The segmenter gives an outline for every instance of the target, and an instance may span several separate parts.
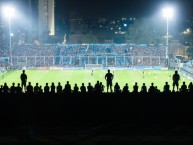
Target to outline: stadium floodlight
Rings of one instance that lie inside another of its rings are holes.
[[[11,24],[11,19],[14,15],[15,13],[15,9],[13,7],[9,6],[5,6],[4,8],[3,6],[3,11],[4,15],[8,18],[9,24],[9,44],[10,58],[10,66],[12,66],[12,36],[13,36]]]
[[[168,57],[169,59],[168,55],[168,51],[169,39],[169,19],[171,19],[173,17],[174,11],[173,9],[168,7],[169,8],[165,8],[161,11],[163,12],[163,17],[166,18],[167,22],[167,27],[166,42],[166,58],[168,64]]]

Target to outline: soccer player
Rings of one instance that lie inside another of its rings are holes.
[[[173,80],[173,92],[176,85],[177,88],[177,92],[178,90],[179,85],[180,75],[179,76],[178,71],[175,71],[175,73],[172,78]]]
[[[111,73],[109,69],[107,74],[106,72],[105,79],[107,82],[107,93],[109,89],[109,86],[112,93],[113,92],[112,87],[112,81],[114,77],[112,73]]]
[[[1,74],[2,77],[2,80],[4,80],[4,70],[0,71],[2,72],[2,76]]]
[[[145,78],[145,71],[143,71],[143,78]]]
[[[92,69],[91,76],[93,76],[93,71]]]
[[[26,93],[26,89],[27,75],[25,74],[25,70],[23,70],[23,72],[20,77],[21,81],[21,82],[22,91],[24,86],[24,90]]]

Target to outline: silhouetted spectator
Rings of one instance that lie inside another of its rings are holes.
[[[39,90],[39,94],[42,94],[43,92],[42,86],[40,84]]]
[[[127,82],[126,84],[123,88],[122,94],[123,93],[129,93],[129,88]]]
[[[93,87],[89,81],[87,88],[88,93],[93,93],[94,90]]]
[[[94,89],[96,93],[101,93],[102,91],[101,92],[101,87],[99,81],[97,81],[96,85],[95,83],[95,88]]]
[[[57,93],[61,94],[62,92],[62,87],[59,81],[57,88]]]
[[[79,91],[79,86],[78,88],[77,84],[75,84],[73,93],[78,93]]]
[[[15,94],[16,90],[15,85],[15,83],[12,83],[12,86],[10,88],[10,94]]]
[[[138,93],[138,86],[137,81],[133,87],[133,91],[134,93]]]
[[[179,84],[180,76],[178,73],[178,71],[175,71],[175,74],[173,76],[173,92],[175,88],[176,85],[177,88],[177,92],[179,88]]]
[[[193,93],[193,85],[191,81],[188,87],[190,93]]]
[[[182,91],[180,92],[186,93],[187,91],[187,86],[184,81],[183,83],[180,90]]]
[[[101,83],[103,82],[100,82],[101,92],[104,92],[104,88],[105,86]]]
[[[155,93],[156,91],[155,86],[154,88],[154,83],[151,83],[151,85],[148,91],[150,93]]]
[[[3,85],[1,85],[0,88],[0,94],[3,93]]]
[[[69,81],[67,81],[67,82],[64,89],[64,93],[68,93],[67,94],[71,93],[71,84],[70,86]]]
[[[170,91],[170,87],[167,81],[164,86],[163,92],[169,93]]]
[[[54,94],[55,94],[55,86],[53,82],[52,83],[50,89],[51,87],[51,93]]]
[[[50,89],[47,82],[46,85],[44,88],[44,93],[47,94],[50,92]]]
[[[80,88],[81,93],[86,93],[86,86],[85,88],[84,83],[82,83],[82,86]]]
[[[20,85],[20,84],[19,82],[16,88],[16,93],[18,94],[22,94],[22,89]]]
[[[117,81],[114,87],[114,92],[116,93],[120,93],[121,92],[119,84],[118,85]]]
[[[3,93],[6,94],[10,93],[9,92],[9,86],[8,88],[7,83],[4,83],[3,89]]]
[[[39,93],[39,87],[37,82],[34,88],[34,93]]]
[[[20,77],[21,81],[21,82],[22,91],[24,87],[24,91],[25,93],[26,89],[27,75],[25,74],[25,70],[23,70],[23,72]]]
[[[111,74],[109,69],[108,72],[105,76],[105,80],[107,81],[107,94],[110,86],[111,93],[113,91],[112,88],[112,84],[113,76],[112,72]]]
[[[141,88],[141,92],[143,93],[147,93],[147,88],[144,82],[143,85]]]
[[[27,88],[27,93],[31,93],[29,94],[33,93],[33,85],[32,87],[31,82],[29,82]]]

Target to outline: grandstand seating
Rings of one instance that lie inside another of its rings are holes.
[[[87,64],[101,64],[105,66],[123,67],[136,66],[159,66],[166,67],[165,52],[165,47],[161,45],[159,46],[136,45],[124,44],[67,44],[63,45],[57,44],[55,45],[17,45],[13,47],[12,55],[13,57],[13,63],[14,67],[39,67],[60,66],[83,67]],[[9,57],[9,50],[4,50],[0,55],[0,57]]]

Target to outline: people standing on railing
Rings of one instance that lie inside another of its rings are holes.
[[[176,85],[177,89],[177,92],[179,90],[179,86],[180,74],[179,76],[178,71],[175,71],[175,73],[172,78],[173,80],[173,92],[175,88]]]
[[[22,89],[23,92],[26,92],[26,87],[27,79],[27,75],[25,74],[25,70],[23,70],[23,72],[20,77],[21,81],[21,85]],[[23,90],[24,88],[24,91]]]

